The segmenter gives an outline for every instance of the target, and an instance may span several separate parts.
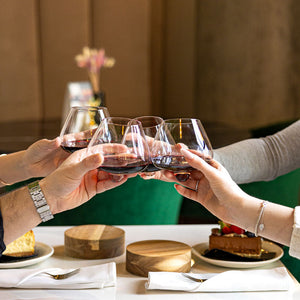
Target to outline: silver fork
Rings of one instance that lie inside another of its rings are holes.
[[[186,273],[181,273],[183,276],[193,281],[200,283],[204,282],[208,279],[200,279],[192,276]]]
[[[76,274],[80,271],[80,268],[76,268],[78,269],[75,269],[66,273],[58,274],[52,274],[47,272],[43,272],[46,274],[52,277],[53,279],[58,280],[65,279],[70,277]]]

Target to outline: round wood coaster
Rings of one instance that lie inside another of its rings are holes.
[[[65,231],[64,237],[65,239],[65,254],[69,256],[77,258],[90,259],[102,259],[114,257],[122,255],[124,252],[125,231],[121,229],[116,227],[105,225],[82,225],[80,226],[73,227]]]
[[[164,240],[146,240],[133,243],[127,246],[126,253],[126,270],[136,275],[147,277],[150,271],[156,272],[157,271],[180,272],[189,272],[191,268],[191,247],[183,243],[174,241]]]

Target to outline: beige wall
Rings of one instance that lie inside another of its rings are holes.
[[[181,0],[166,0],[164,49],[165,50],[163,88],[164,104],[163,111],[165,115],[173,117],[179,112],[183,115],[188,116],[193,115],[207,122],[218,122],[240,128],[253,128],[300,117],[300,57],[299,53],[300,21],[300,2],[293,0],[246,0],[242,1],[236,0],[225,1],[213,0],[186,0],[184,7]]]
[[[43,121],[58,120],[61,115],[65,90],[67,82],[88,80],[85,71],[76,66],[74,56],[81,52],[83,46],[104,47],[108,55],[117,58],[114,69],[103,69],[101,84],[107,95],[107,104],[111,115],[133,116],[155,114],[165,117],[188,116],[198,117],[205,122],[219,122],[240,128],[250,128],[300,117],[300,56],[298,52],[300,32],[300,3],[295,0],[233,0],[227,1],[209,0],[24,0],[0,0],[0,122],[19,121]]]
[[[98,48],[104,47],[108,55],[116,58],[116,66],[112,69],[103,69],[101,86],[107,95],[107,105],[112,115],[122,115],[126,116],[148,114],[150,110],[150,99],[149,92],[150,88],[149,69],[150,42],[149,38],[150,26],[150,2],[146,0],[91,0],[27,0],[23,1],[15,0],[8,1],[0,0],[0,34],[1,38],[0,47],[0,101],[1,105],[0,116],[1,122],[19,120],[47,120],[60,118],[66,85],[70,81],[84,81],[88,79],[85,70],[77,67],[74,58],[87,45]]]

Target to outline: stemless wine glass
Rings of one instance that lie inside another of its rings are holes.
[[[66,151],[71,153],[82,148],[86,148],[100,123],[104,118],[109,117],[109,113],[106,107],[80,106],[76,106],[71,108],[60,133],[61,143],[61,147]]]
[[[150,152],[150,161],[148,165],[144,171],[143,169],[143,173],[145,173],[145,175],[150,176],[154,175],[154,172],[161,170],[155,166],[154,165],[152,161],[152,155],[151,151],[154,140],[154,139],[161,123],[162,124],[163,120],[161,117],[155,116],[141,116],[134,119],[137,120],[141,122],[148,144]]]
[[[111,174],[111,179],[114,181],[120,181],[123,177],[124,174],[138,173],[144,170],[147,166],[149,162],[149,150],[148,146],[141,123],[137,120],[119,117],[110,117],[104,119],[100,124],[93,137],[88,147],[90,151],[102,153],[104,160],[99,169],[107,172]]]
[[[174,172],[177,179],[182,182],[186,181],[189,177],[190,173],[193,169],[187,162],[182,154],[181,154],[179,145],[184,148],[189,149],[194,153],[200,156],[208,162],[213,156],[212,146],[199,119],[185,118],[178,118],[176,119],[169,119],[164,121],[159,128],[152,147],[152,160],[155,166],[161,169],[166,169]]]

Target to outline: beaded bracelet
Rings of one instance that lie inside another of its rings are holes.
[[[263,231],[264,227],[264,224],[262,223],[261,222],[264,212],[264,210],[268,203],[268,201],[265,201],[261,202],[260,212],[255,226],[255,230],[254,232],[255,236],[258,236],[258,230]]]

